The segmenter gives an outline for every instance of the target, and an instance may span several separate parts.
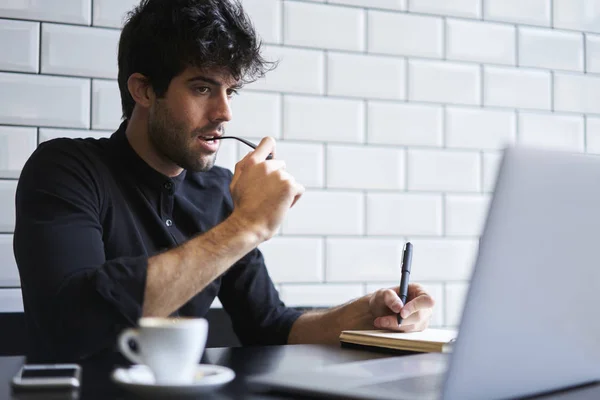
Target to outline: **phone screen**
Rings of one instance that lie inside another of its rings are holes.
[[[59,378],[68,377],[76,377],[76,368],[61,368],[41,369],[37,369],[24,367],[23,371],[22,376],[23,379],[32,378],[51,378],[55,377]]]

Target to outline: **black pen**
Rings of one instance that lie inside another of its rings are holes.
[[[409,276],[410,276],[412,257],[412,251],[413,247],[411,243],[407,242],[404,247],[403,252],[401,271],[401,280],[399,290],[399,296],[402,302],[403,306],[405,306],[408,295]],[[398,312],[397,317],[398,326],[402,323],[402,316]]]

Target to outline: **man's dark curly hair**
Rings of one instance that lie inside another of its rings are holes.
[[[135,103],[127,87],[128,78],[134,73],[141,73],[146,77],[158,97],[164,96],[172,79],[181,73],[189,66],[204,68],[224,68],[237,80],[242,84],[251,82],[261,77],[276,65],[267,61],[260,54],[261,43],[249,18],[245,13],[239,0],[142,0],[128,15],[120,37],[118,56],[118,82],[122,100],[123,117],[127,119],[131,117]]]

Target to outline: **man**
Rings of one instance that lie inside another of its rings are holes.
[[[403,307],[395,290],[382,290],[327,311],[303,313],[284,306],[268,274],[258,245],[273,236],[290,207],[302,196],[304,189],[285,169],[285,162],[276,160],[274,139],[266,138],[236,165],[235,173],[213,166],[220,141],[211,139],[222,135],[225,123],[232,118],[229,101],[239,87],[265,74],[271,66],[260,56],[260,45],[251,24],[238,3],[220,0],[144,0],[129,16],[121,34],[118,58],[120,87],[124,121],[110,139],[58,139],[40,145],[24,167],[17,190],[14,250],[21,277],[25,312],[30,336],[30,359],[41,361],[78,360],[113,348],[117,334],[143,316],[204,316],[217,295],[230,316],[236,333],[243,344],[336,343],[341,329],[385,328],[408,331],[424,329],[430,318],[434,301],[417,285],[410,285],[408,303]],[[395,321],[399,311],[404,319],[400,327]],[[275,160],[265,160],[273,152]]]

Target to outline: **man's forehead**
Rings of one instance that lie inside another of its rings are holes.
[[[228,87],[239,86],[240,82],[233,77],[231,73],[228,69],[222,67],[208,68],[201,68],[193,66],[188,66],[179,76],[185,81],[200,77],[215,81],[224,86]]]

